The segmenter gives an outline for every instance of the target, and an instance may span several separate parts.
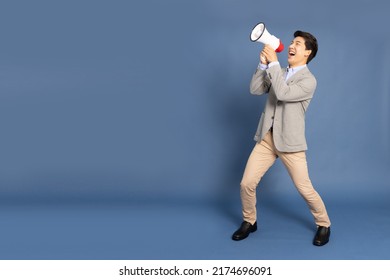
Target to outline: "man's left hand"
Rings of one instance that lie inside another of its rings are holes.
[[[269,63],[273,62],[278,61],[278,58],[276,53],[274,49],[269,45],[265,45],[263,51],[262,49],[262,53],[266,58]]]

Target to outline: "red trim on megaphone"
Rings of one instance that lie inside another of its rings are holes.
[[[276,52],[282,52],[284,48],[284,47],[283,43],[279,40],[280,43],[278,47],[275,51]]]

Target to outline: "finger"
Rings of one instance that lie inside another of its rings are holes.
[[[265,52],[266,51],[270,51],[274,49],[268,44],[267,43],[264,47]]]

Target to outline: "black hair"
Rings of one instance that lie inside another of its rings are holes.
[[[294,34],[294,38],[299,36],[300,37],[304,38],[305,42],[305,46],[306,50],[311,50],[311,52],[307,60],[307,64],[316,56],[318,49],[318,43],[316,38],[311,34],[310,33],[298,30]]]

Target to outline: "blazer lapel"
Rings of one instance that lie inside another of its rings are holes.
[[[288,85],[294,82],[294,80],[300,76],[306,75],[309,71],[308,67],[307,66],[305,67],[304,68],[300,70],[288,79],[286,82]],[[285,74],[286,76],[287,69],[284,69]]]

